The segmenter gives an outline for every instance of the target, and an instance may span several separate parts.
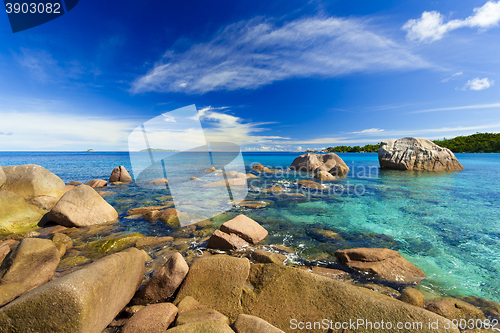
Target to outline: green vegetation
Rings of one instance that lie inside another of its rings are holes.
[[[94,150],[92,149],[88,149],[87,152],[94,152]]]
[[[448,139],[444,138],[441,140],[434,140],[433,142],[442,147],[448,148],[455,153],[500,153],[500,133],[477,133],[472,135],[466,136],[459,136],[452,139]]]
[[[321,152],[326,153],[332,152],[336,153],[357,152],[377,152],[380,147],[380,143],[373,145],[372,144],[368,144],[364,146],[353,146],[355,147],[347,146],[342,146],[330,147],[322,150]],[[320,152],[318,151],[306,151],[309,152]]]

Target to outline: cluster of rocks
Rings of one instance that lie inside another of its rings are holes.
[[[338,177],[345,177],[350,170],[343,160],[335,153],[322,154],[306,153],[294,159],[289,169],[308,175],[311,174],[317,179],[324,181],[329,181],[338,179]]]

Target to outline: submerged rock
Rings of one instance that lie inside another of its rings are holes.
[[[409,137],[383,142],[378,151],[378,157],[381,168],[389,169],[408,170],[443,171],[463,170],[464,168],[449,149],[441,147],[430,141],[425,139]]]
[[[321,184],[311,180],[299,180],[297,183],[297,185],[305,188],[312,189],[318,189],[320,190],[325,189],[325,186]]]
[[[9,191],[22,195],[26,200],[41,196],[51,196],[55,198],[59,198],[64,194],[65,186],[64,182],[57,176],[41,166],[29,164],[29,165],[8,166],[3,168],[6,176],[6,180],[2,187],[2,191]]]
[[[139,249],[131,248],[119,253],[108,256],[79,270],[43,285],[27,293],[0,309],[0,332],[46,332],[101,333],[106,327],[127,304],[131,299],[142,280],[144,272],[144,255]]]
[[[120,165],[119,167],[115,167],[112,172],[109,179],[109,182],[132,182],[132,178],[124,166]]]
[[[412,283],[419,282],[425,278],[426,274],[420,269],[405,259],[397,251],[381,248],[358,248],[356,249],[349,249],[337,251],[335,255],[342,263],[346,264],[350,267],[361,272],[372,275],[381,280],[396,283]]]
[[[168,179],[164,178],[159,178],[161,179],[156,179],[149,182],[149,184],[156,185],[163,185],[168,184]]]
[[[21,241],[17,247],[7,255],[0,267],[0,307],[28,291],[51,280],[59,263],[59,254],[53,242],[47,239],[27,238]]]
[[[48,214],[48,218],[54,222],[69,227],[77,227],[94,225],[114,221],[118,219],[118,214],[114,208],[108,203],[92,188],[86,185],[80,185],[70,190],[65,194]]]
[[[107,253],[121,251],[136,244],[137,240],[141,239],[144,235],[137,233],[131,233],[118,236],[111,236],[88,243],[86,247],[94,252]]]
[[[137,298],[141,301],[141,304],[156,303],[167,299],[172,296],[181,284],[189,271],[189,267],[180,253],[174,253],[167,261],[162,268],[154,273],[150,280],[138,294]]]
[[[0,234],[16,233],[24,231],[38,228],[38,223],[46,212],[33,205],[26,203],[24,197],[19,194],[8,191],[0,191]]]

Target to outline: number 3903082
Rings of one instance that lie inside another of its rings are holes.
[[[8,14],[13,13],[21,13],[25,14],[30,13],[34,14],[35,13],[60,14],[61,7],[60,3],[19,3],[6,3],[6,11]]]

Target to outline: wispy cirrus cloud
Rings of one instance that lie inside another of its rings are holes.
[[[373,72],[430,67],[430,64],[384,35],[376,32],[377,28],[362,20],[349,18],[315,17],[298,19],[279,26],[271,20],[258,18],[229,25],[208,42],[196,44],[183,53],[167,51],[148,73],[132,82],[131,92],[138,93],[151,91],[164,92],[206,93],[210,91],[225,90],[253,89],[286,79],[311,77],[330,78],[357,72]]]
[[[463,72],[458,72],[454,74],[441,80],[442,83],[445,83],[451,80],[454,80],[462,76],[463,74]]]
[[[459,106],[449,107],[437,108],[427,109],[410,112],[408,113],[426,113],[430,112],[451,111],[469,110],[478,109],[489,109],[496,108],[500,109],[500,103],[493,103],[489,104],[481,104],[471,105]]]
[[[489,88],[494,84],[494,80],[491,80],[487,78],[479,79],[480,78],[476,78],[468,81],[464,88],[464,90],[477,90],[475,91],[483,90]]]
[[[463,27],[476,28],[484,30],[489,29],[498,25],[500,21],[500,1],[488,1],[484,6],[473,9],[474,14],[464,19],[459,19],[451,20],[445,23],[445,19],[443,15],[436,11],[425,11],[419,19],[412,19],[406,22],[402,29],[408,31],[406,36],[408,40],[428,43],[436,41],[445,37],[447,33]]]

